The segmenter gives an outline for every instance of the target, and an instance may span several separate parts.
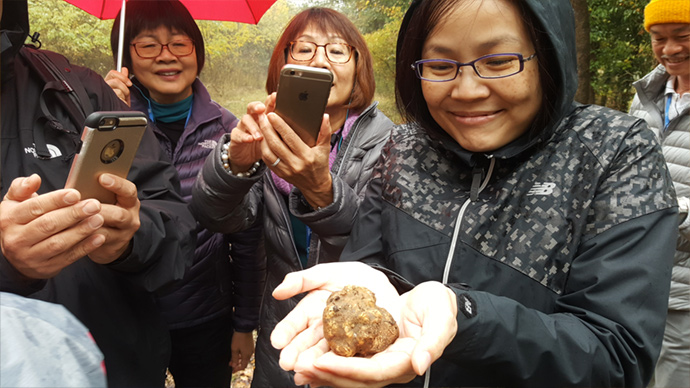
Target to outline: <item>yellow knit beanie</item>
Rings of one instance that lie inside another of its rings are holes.
[[[649,31],[650,26],[657,24],[686,23],[690,23],[690,0],[651,0],[644,10],[644,24],[645,30]]]

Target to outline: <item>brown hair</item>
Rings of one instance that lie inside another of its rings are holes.
[[[295,16],[286,27],[275,47],[269,63],[266,91],[270,94],[276,92],[281,68],[286,64],[290,42],[294,41],[300,33],[310,26],[324,33],[329,32],[337,34],[349,44],[355,48],[354,58],[355,62],[355,79],[350,107],[355,110],[360,110],[370,105],[373,99],[375,88],[375,84],[371,54],[363,37],[354,24],[344,14],[328,8],[315,7],[304,10]]]

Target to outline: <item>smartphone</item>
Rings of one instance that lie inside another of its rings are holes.
[[[126,178],[147,125],[147,118],[142,112],[119,111],[99,111],[91,114],[85,119],[80,148],[73,160],[65,188],[75,188],[81,193],[82,199],[89,198],[94,198],[103,203],[114,204],[116,199],[114,193],[102,187],[98,181],[98,177],[105,172],[121,177]]]
[[[281,70],[277,91],[275,112],[287,123],[308,146],[315,146],[333,81],[333,74],[327,69],[287,64]]]

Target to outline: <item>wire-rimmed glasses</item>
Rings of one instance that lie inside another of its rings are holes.
[[[137,55],[142,58],[146,59],[150,59],[158,57],[162,53],[163,47],[167,47],[170,53],[178,57],[181,57],[189,55],[193,52],[194,46],[193,40],[189,39],[180,39],[178,40],[174,40],[166,44],[162,44],[154,41],[142,42],[136,42],[131,44],[134,48]]]
[[[293,60],[301,62],[311,61],[315,56],[318,48],[323,46],[327,60],[332,63],[341,64],[347,63],[351,58],[354,51],[354,47],[345,43],[328,43],[321,45],[311,42],[298,40],[290,43],[290,54]]]
[[[454,80],[460,72],[461,67],[466,66],[471,66],[480,78],[490,79],[505,78],[520,73],[524,68],[524,62],[528,61],[536,57],[536,53],[524,58],[520,53],[501,53],[483,56],[467,63],[463,63],[447,59],[428,59],[415,61],[411,66],[419,79],[432,82],[444,82]]]

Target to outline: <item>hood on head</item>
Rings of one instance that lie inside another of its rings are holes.
[[[540,70],[545,95],[542,110],[535,120],[534,126],[526,135],[507,145],[508,149],[499,151],[504,157],[512,156],[550,136],[556,126],[570,111],[578,85],[574,11],[569,0],[520,0],[518,4],[522,13],[527,13],[536,33],[535,49],[537,48],[539,65],[547,70]],[[404,34],[419,12],[428,12],[424,5],[433,0],[413,0],[402,21],[396,48],[396,57],[400,57],[405,50],[405,41],[419,39]],[[421,120],[429,119],[420,109],[412,114]],[[395,82],[410,81],[404,77],[398,77],[401,70],[399,62]],[[452,7],[456,3],[464,0],[449,0],[448,6]],[[429,127],[428,132],[438,132],[443,130]],[[405,97],[417,98],[418,97],[409,95]]]
[[[525,0],[526,4],[540,22],[542,28],[550,39],[549,45],[554,52],[553,59],[556,63],[546,64],[551,70],[556,82],[557,100],[554,105],[555,109],[553,125],[561,120],[569,111],[578,87],[577,55],[575,37],[575,21],[573,8],[569,0]]]

